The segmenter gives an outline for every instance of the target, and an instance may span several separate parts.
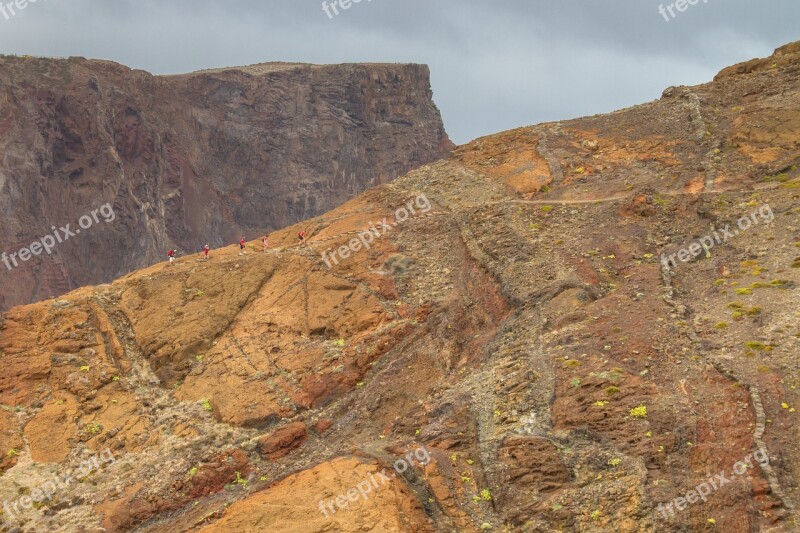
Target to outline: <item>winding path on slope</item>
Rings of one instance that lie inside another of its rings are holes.
[[[533,200],[511,199],[500,200],[483,204],[463,206],[459,211],[474,209],[480,207],[507,204],[540,205],[580,205],[606,203],[634,199],[635,194],[620,195],[597,198],[569,199],[551,199]],[[661,192],[655,191],[654,194],[668,197],[714,195],[727,194],[725,193],[739,194],[777,189],[780,185],[770,184],[770,185],[754,187],[750,190],[724,190],[691,192],[677,191]],[[366,229],[345,232],[320,239],[308,239],[307,245],[312,246],[344,237],[364,233]],[[457,211],[437,211],[410,218],[405,222],[421,219],[451,214]],[[301,248],[303,243],[279,250],[286,251]],[[392,227],[400,225],[393,222]]]

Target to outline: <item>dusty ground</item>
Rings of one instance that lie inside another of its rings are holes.
[[[26,531],[482,531],[796,531],[800,458],[798,427],[800,235],[800,56],[790,47],[759,63],[730,69],[706,86],[668,89],[661,100],[606,116],[523,128],[472,142],[444,160],[358,197],[336,211],[275,235],[268,253],[254,242],[243,255],[234,247],[213,251],[208,262],[194,255],[131,274],[109,285],[82,289],[54,301],[13,309],[1,319],[0,445],[4,446],[0,498],[12,501],[94,454],[110,448],[117,460],[24,513],[2,516]],[[432,203],[358,253],[328,268],[320,253],[335,249],[422,194]],[[735,466],[760,449],[769,457],[680,511],[666,506],[717,473],[730,479]],[[731,224],[739,232],[688,262],[664,265],[660,260]],[[319,508],[385,469],[392,481],[326,517]],[[429,459],[395,475],[394,463],[423,446]],[[307,246],[295,245],[300,227],[312,234]],[[739,218],[754,213],[749,229],[738,229]]]

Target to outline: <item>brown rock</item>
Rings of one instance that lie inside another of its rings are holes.
[[[315,424],[314,429],[318,434],[322,434],[332,427],[333,423],[332,419],[322,419]]]
[[[135,269],[166,259],[166,251],[175,247],[183,254],[196,252],[207,242],[215,247],[238,241],[242,233],[252,240],[264,233],[328,211],[369,187],[389,181],[414,168],[447,155],[451,145],[432,97],[428,67],[421,65],[380,64],[323,66],[273,63],[171,76],[156,76],[107,61],[2,56],[0,60],[0,141],[3,212],[0,247],[10,254],[53,232],[50,225],[78,227],[79,219],[111,201],[112,210],[97,211],[92,226],[46,253],[16,266],[0,289],[0,309],[56,296],[74,287],[105,282]]]
[[[285,456],[301,446],[307,438],[306,424],[302,422],[298,422],[290,424],[279,429],[267,436],[263,437],[258,441],[257,448],[258,453],[263,457],[270,460],[275,460]]]

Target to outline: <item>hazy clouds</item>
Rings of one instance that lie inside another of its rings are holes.
[[[800,18],[800,3],[795,0],[701,0],[667,23],[657,9],[676,0],[364,0],[330,20],[318,0],[39,0],[7,21],[0,14],[0,53],[105,58],[155,73],[178,73],[206,68],[272,61],[328,62],[422,62],[431,66],[435,101],[443,111],[445,124],[454,141],[462,143],[476,137],[522,125],[608,111],[657,98],[666,86],[707,82],[722,66],[771,53],[775,47],[800,38],[800,31],[793,27]]]

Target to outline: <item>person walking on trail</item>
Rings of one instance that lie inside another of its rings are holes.
[[[268,250],[269,246],[269,234],[267,234],[263,237],[262,241],[265,253]]]
[[[208,244],[206,244],[203,249],[204,257],[205,261],[209,259],[210,245]]]
[[[168,252],[169,264],[171,265],[173,264],[176,254],[176,250],[171,250]]]
[[[301,244],[305,244],[306,240],[307,234],[305,230],[303,230],[298,233],[300,245]]]
[[[243,235],[239,243],[240,246],[240,250],[244,251],[246,246],[245,242],[245,238]]]

